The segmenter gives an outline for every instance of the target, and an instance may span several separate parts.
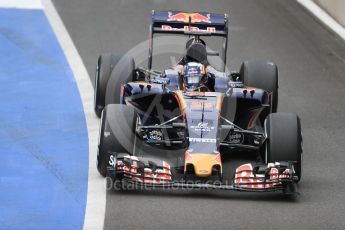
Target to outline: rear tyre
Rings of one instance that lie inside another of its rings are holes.
[[[99,56],[97,63],[95,77],[94,105],[94,109],[97,116],[100,117],[103,109],[105,105],[105,94],[107,83],[109,79],[113,66],[112,59],[112,55],[110,54],[103,54]]]
[[[94,104],[94,109],[97,116],[100,117],[103,109],[108,104],[116,104],[120,103],[121,84],[123,84],[134,80],[134,71],[135,67],[134,58],[122,55],[106,54],[102,54],[98,59],[96,70],[95,79]],[[110,79],[112,79],[113,85],[109,93],[107,91]]]
[[[272,107],[272,113],[277,112],[278,102],[278,68],[274,63],[265,61],[246,61],[242,63],[240,70],[240,80],[243,81],[244,85],[262,89],[272,93],[271,101]]]
[[[136,135],[135,129],[136,129],[137,118],[138,116],[134,108],[125,105],[117,104],[110,104],[105,107],[102,113],[99,140],[97,160],[97,168],[99,172],[102,176],[106,176],[107,172],[107,168],[109,164],[110,155],[115,153],[116,154],[133,154]]]
[[[302,140],[300,119],[296,114],[292,113],[283,113],[279,113],[269,114],[265,122],[265,131],[267,136],[266,147],[265,159],[265,163],[280,161],[295,161],[294,168],[298,177],[298,182],[301,178],[302,174]]]

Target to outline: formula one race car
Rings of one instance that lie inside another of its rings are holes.
[[[152,24],[150,28],[151,41],[149,49],[148,68],[135,68],[134,59],[125,55],[103,54],[98,59],[95,81],[95,112],[101,119],[97,161],[97,167],[100,174],[108,177],[108,182],[139,186],[168,188],[175,187],[224,189],[246,191],[282,191],[287,194],[296,193],[296,184],[301,179],[302,167],[302,141],[300,120],[296,114],[277,112],[278,100],[278,71],[275,63],[260,61],[245,61],[238,72],[227,73],[225,69],[228,33],[228,18],[226,14],[201,13],[190,13],[171,11],[152,11]],[[179,34],[188,36],[185,53],[175,67],[161,71],[152,70],[153,37],[154,33]],[[219,36],[224,39],[222,60],[224,64],[224,70],[218,71],[209,64],[208,56],[219,52],[210,52],[203,39],[204,36]]]

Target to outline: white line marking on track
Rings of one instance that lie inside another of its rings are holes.
[[[304,6],[307,9],[315,16],[320,20],[326,25],[343,39],[345,40],[345,28],[336,21],[327,13],[322,9],[314,2],[311,0],[297,0],[297,2]]]
[[[27,9],[43,9],[43,7],[41,1],[42,0],[0,0],[0,8],[10,8]]]
[[[92,85],[86,69],[78,52],[69,34],[55,8],[51,0],[43,0],[42,2],[45,12],[50,23],[64,52],[75,77],[83,105],[84,112],[86,117],[89,145],[89,162],[88,185],[87,202],[83,229],[103,229],[105,213],[106,197],[106,191],[105,180],[98,173],[96,169],[96,161],[98,138],[99,121],[93,110],[93,87]]]

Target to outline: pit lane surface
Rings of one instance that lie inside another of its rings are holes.
[[[119,1],[109,0],[98,1],[88,0],[55,0],[54,2],[81,56],[92,79],[98,54],[104,52],[117,52],[124,53],[148,37],[149,17],[152,9],[174,9],[178,10],[222,12],[230,14],[230,37],[228,66],[232,69],[238,69],[242,60],[253,59],[269,59],[278,64],[280,77],[279,82],[279,111],[290,111],[298,113],[301,118],[304,144],[304,167],[303,178],[298,187],[301,194],[297,199],[286,199],[279,194],[260,194],[219,191],[157,191],[118,193],[108,192],[104,229],[155,229],[159,228],[168,229],[303,229],[345,229],[344,209],[345,181],[344,175],[345,136],[344,131],[345,103],[342,99],[345,95],[345,43],[322,25],[295,1],[272,0],[190,1],[186,2],[161,0],[142,1],[126,0]]]
[[[85,115],[75,80],[67,61],[39,1],[27,0],[25,1],[0,1],[0,95],[1,112],[0,120],[0,229],[79,229],[83,228],[87,194],[88,176],[88,142]]]

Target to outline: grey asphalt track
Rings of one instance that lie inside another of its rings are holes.
[[[54,2],[92,78],[98,54],[104,52],[120,52],[124,53],[148,37],[149,16],[152,9],[174,9],[178,10],[223,12],[230,14],[230,39],[228,55],[230,69],[238,69],[243,60],[252,59],[266,59],[274,61],[279,66],[280,82],[279,111],[290,111],[298,113],[301,118],[304,144],[304,165],[303,178],[298,187],[301,194],[297,199],[287,199],[279,194],[260,194],[217,191],[157,191],[118,193],[108,192],[104,229],[293,229],[345,229],[345,122],[345,43],[332,33],[313,17],[295,1],[279,0],[222,0],[212,1],[198,0],[194,1],[142,0],[55,0]]]

